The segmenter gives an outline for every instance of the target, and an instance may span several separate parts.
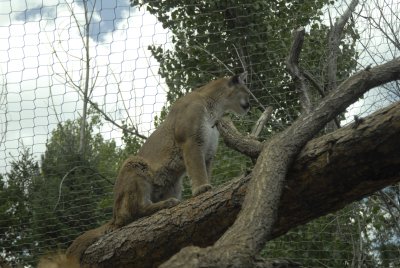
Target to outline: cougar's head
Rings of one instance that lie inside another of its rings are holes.
[[[228,82],[228,91],[227,102],[228,100],[227,106],[227,110],[231,111],[239,115],[243,115],[247,113],[250,109],[250,105],[249,100],[250,92],[246,85],[245,86],[245,81],[247,77],[247,72],[232,76]]]

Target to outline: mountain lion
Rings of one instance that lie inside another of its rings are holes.
[[[176,101],[172,106],[164,121],[150,136],[136,155],[127,159],[120,170],[114,188],[114,198],[113,217],[110,222],[96,229],[88,231],[76,239],[67,250],[67,255],[79,259],[86,248],[100,236],[106,233],[126,225],[139,218],[150,215],[162,209],[169,208],[178,204],[181,198],[182,178],[186,172],[191,180],[192,194],[198,195],[210,189],[211,166],[217,147],[219,133],[216,126],[217,122],[227,112],[243,115],[249,111],[249,90],[244,83],[247,73],[243,73],[229,78],[221,78],[213,81],[189,93]]]

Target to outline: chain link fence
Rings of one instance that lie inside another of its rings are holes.
[[[20,1],[0,0],[0,262],[27,267],[34,266],[41,255],[66,248],[83,231],[99,226],[112,216],[112,187],[120,164],[129,154],[133,154],[161,121],[173,101],[186,92],[214,78],[247,70],[249,74],[249,86],[257,97],[247,118],[233,118],[241,132],[249,132],[266,105],[275,108],[271,120],[260,135],[260,139],[267,138],[293,121],[302,109],[298,94],[284,65],[291,43],[291,31],[300,26],[306,27],[306,35],[300,63],[318,82],[312,87],[312,102],[317,103],[322,97],[318,91],[328,92],[329,83],[327,59],[330,53],[329,40],[330,29],[347,9],[350,1],[249,1],[160,1],[52,0],[48,1],[28,0]],[[338,212],[316,220],[266,244],[265,256],[269,258],[285,258],[303,263],[305,267],[400,267],[400,187],[393,186]],[[360,2],[344,28],[338,47],[336,85],[355,72],[400,56],[400,3],[396,0],[366,0]],[[400,82],[394,82],[370,91],[338,118],[342,126],[351,122],[354,115],[363,117],[400,99]],[[214,184],[218,185],[251,168],[251,161],[221,144],[213,172]],[[189,181],[185,180],[185,197],[190,197]]]

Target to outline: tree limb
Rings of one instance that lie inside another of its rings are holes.
[[[352,0],[347,9],[331,28],[329,36],[328,48],[327,69],[328,82],[327,91],[329,92],[333,90],[337,87],[337,81],[336,77],[337,73],[337,60],[340,40],[342,39],[342,34],[344,27],[358,4],[359,0]]]
[[[341,17],[338,18],[335,24],[331,27],[329,35],[328,48],[327,55],[327,86],[325,90],[326,94],[336,89],[337,87],[337,61],[339,49],[339,44],[343,37],[342,36],[343,30],[355,9],[358,4],[359,0],[352,0],[348,7],[344,12]],[[340,127],[339,121],[335,117],[332,122],[329,122],[326,127],[326,131],[329,132],[334,130]]]
[[[312,108],[311,97],[310,91],[308,86],[306,83],[306,79],[302,71],[298,66],[300,54],[304,40],[305,30],[303,26],[293,31],[293,41],[289,55],[286,61],[286,68],[291,75],[294,82],[296,88],[301,94],[300,100],[303,110],[307,113],[311,112]]]
[[[231,120],[227,118],[223,118],[218,122],[217,127],[223,139],[225,144],[229,147],[239,152],[248,156],[253,159],[256,159],[260,153],[262,149],[263,144],[255,139],[254,137],[248,136],[243,136],[243,134],[238,131]]]
[[[400,138],[400,103],[380,111],[367,118],[356,129],[351,125],[308,142],[296,159],[289,171],[280,203],[278,217],[268,238],[274,238],[297,226],[328,213],[335,211],[384,187],[400,181]],[[150,217],[144,218],[105,236],[86,250],[82,261],[95,267],[156,267],[185,246],[194,245],[204,247],[214,244],[234,221],[240,209],[252,174],[245,177],[236,179],[214,190],[186,201],[176,207],[158,212]]]
[[[272,114],[273,110],[272,106],[268,106],[264,111],[260,117],[255,124],[250,134],[251,137],[256,138],[259,136],[266,123],[270,118]]]
[[[101,109],[97,104],[90,99],[87,99],[90,104],[91,104],[93,108],[101,114],[105,120],[111,123],[115,126],[121,129],[121,130],[145,140],[148,138],[144,135],[139,133],[138,129],[135,127],[132,128],[132,130],[119,124],[114,120],[107,115],[106,112]]]

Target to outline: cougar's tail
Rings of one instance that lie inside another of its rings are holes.
[[[92,244],[96,241],[103,235],[107,233],[116,229],[111,222],[107,223],[95,229],[94,229],[87,231],[75,239],[71,245],[69,247],[66,252],[66,256],[69,258],[80,260],[85,250]]]
[[[65,254],[59,252],[57,253],[49,254],[40,258],[37,268],[82,268],[80,265],[78,260],[72,258],[68,258]]]

